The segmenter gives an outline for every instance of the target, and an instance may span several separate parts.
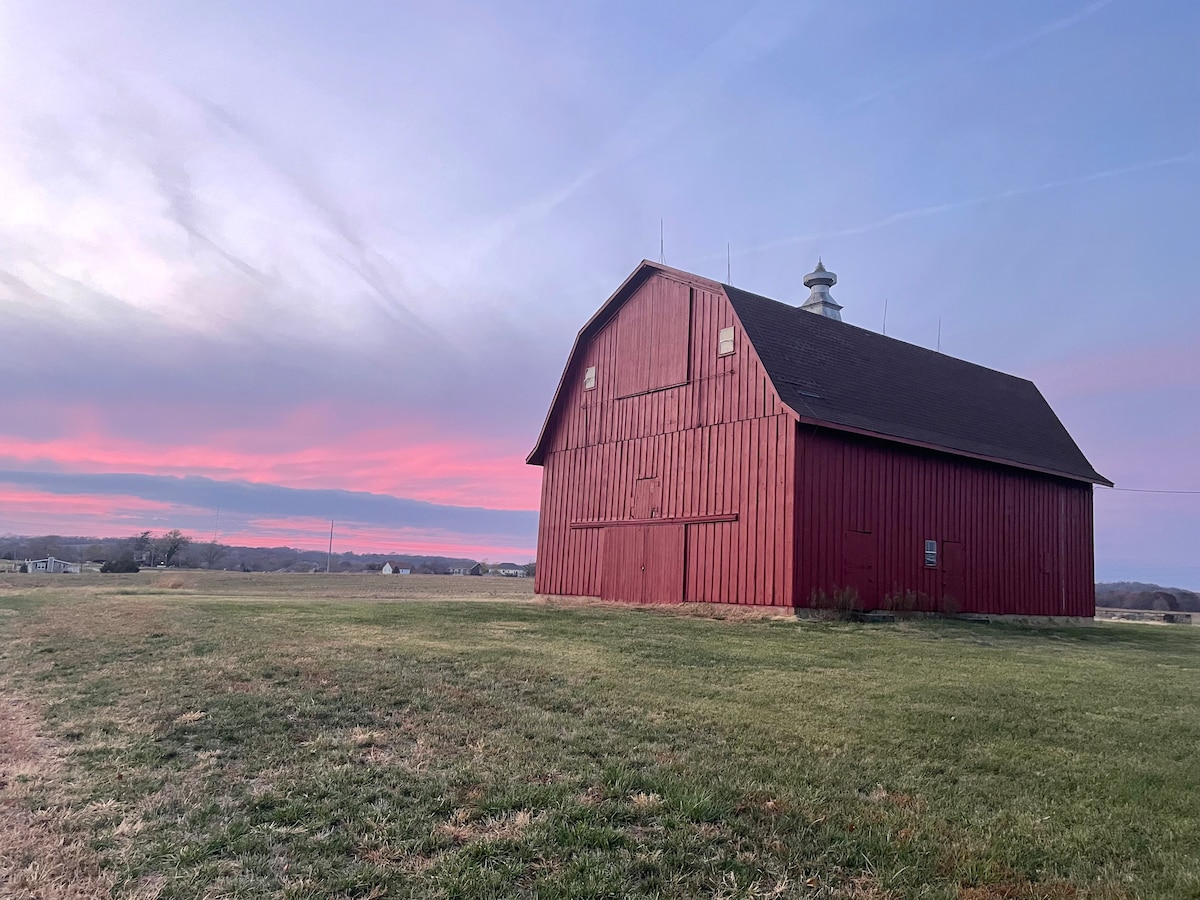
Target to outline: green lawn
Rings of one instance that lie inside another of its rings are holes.
[[[947,898],[1200,897],[1200,629],[1109,625],[1054,630],[928,622],[891,625],[702,619],[624,608],[554,606],[531,602],[209,599],[199,592],[41,590],[24,593],[0,591],[0,691],[32,702],[66,762],[17,778],[23,810],[65,840],[81,839],[99,859],[120,897],[916,897]],[[32,850],[9,849],[9,870],[32,880]]]

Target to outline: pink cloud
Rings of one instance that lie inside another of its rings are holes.
[[[166,521],[183,511],[200,512],[172,504],[126,495],[65,495],[0,484],[0,506],[4,511],[2,522],[11,528],[17,526],[22,533],[122,534],[126,531],[142,530],[148,522]]]
[[[334,534],[334,552],[387,553],[415,555],[431,555],[518,561],[533,559],[534,546],[495,544],[494,538],[402,527],[382,527],[352,522],[336,522]],[[284,544],[301,549],[324,550],[328,547],[329,520],[312,517],[255,517],[234,530],[222,534],[222,541],[231,544],[263,545]]]
[[[1029,375],[1039,386],[1061,398],[1101,396],[1129,390],[1144,391],[1148,388],[1200,388],[1200,358],[1193,341],[1132,348],[1108,352],[1099,348],[1035,368]]]
[[[0,506],[5,511],[0,523],[17,533],[119,536],[149,529],[157,531],[180,526],[185,518],[211,519],[212,511],[124,495],[59,494],[0,484]],[[338,521],[335,525],[334,552],[384,553],[500,559],[522,561],[533,558],[533,545],[497,544],[494,536],[452,533],[442,530],[376,526],[364,523]],[[226,519],[219,538],[223,543],[250,546],[292,546],[300,549],[323,550],[328,546],[329,520],[315,517],[261,517]]]
[[[239,429],[213,433],[205,442],[172,444],[134,440],[106,433],[92,414],[69,419],[75,424],[70,434],[40,439],[0,435],[0,460],[12,465],[82,473],[133,473],[155,475],[193,475],[301,488],[339,489],[387,494],[442,504],[508,509],[534,509],[538,505],[540,470],[524,465],[526,447],[512,442],[446,439],[410,423],[342,431],[315,427],[324,420],[319,410],[302,410],[287,418],[282,427],[262,430]],[[311,434],[322,433],[322,438],[315,442]]]

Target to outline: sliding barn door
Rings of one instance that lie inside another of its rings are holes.
[[[605,600],[635,603],[677,603],[683,600],[685,553],[685,529],[683,525],[664,525],[606,527],[603,542],[603,562],[600,597]]]
[[[644,571],[642,603],[679,603],[683,602],[685,559],[685,525],[665,525],[644,527],[645,537],[643,548]]]

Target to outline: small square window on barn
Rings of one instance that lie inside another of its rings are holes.
[[[719,333],[718,356],[726,356],[734,353],[734,327],[727,327],[720,329]]]
[[[927,567],[936,568],[937,564],[938,548],[936,540],[926,540],[924,546],[924,565]]]
[[[596,386],[596,366],[591,366],[586,369],[584,379],[584,390],[593,390]]]

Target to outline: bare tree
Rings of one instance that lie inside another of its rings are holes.
[[[179,554],[191,544],[191,538],[185,535],[179,529],[172,529],[161,536],[155,543],[155,548],[160,559],[165,565],[170,566]]]
[[[201,553],[201,558],[207,568],[214,568],[217,563],[228,553],[229,549],[227,546],[221,544],[214,540],[203,545]]]

